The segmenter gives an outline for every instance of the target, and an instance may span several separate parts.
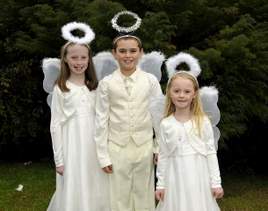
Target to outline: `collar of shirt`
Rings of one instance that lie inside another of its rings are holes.
[[[140,69],[137,67],[135,71],[129,76],[126,76],[122,74],[120,70],[119,71],[120,74],[123,80],[124,81],[128,79],[131,79],[128,81],[133,82],[135,82],[137,79]]]

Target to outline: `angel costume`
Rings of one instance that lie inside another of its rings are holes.
[[[170,116],[162,120],[160,127],[160,148],[159,159],[157,169],[157,176],[158,180],[157,185],[157,189],[165,189],[165,193],[164,200],[159,202],[156,211],[216,211],[220,210],[215,199],[212,195],[211,188],[221,187],[221,181],[219,168],[214,143],[213,131],[210,121],[207,117],[204,117],[201,132],[201,139],[198,135],[198,131],[192,120],[185,122],[180,122],[175,119],[174,115],[170,115]]]
[[[113,173],[109,174],[110,184],[111,207],[112,211],[152,211],[155,209],[154,192],[153,142],[153,128],[151,116],[149,109],[149,98],[162,95],[160,85],[156,77],[149,73],[143,71],[138,67],[135,72],[129,77],[124,76],[118,68],[115,72],[100,81],[97,93],[96,102],[96,132],[95,139],[97,146],[97,154],[102,168],[112,164],[113,168]]]
[[[49,211],[109,211],[108,184],[108,179],[106,174],[100,168],[97,158],[95,144],[93,140],[95,113],[95,91],[91,91],[85,86],[79,86],[67,81],[66,85],[71,90],[68,92],[62,92],[57,85],[54,87],[52,99],[51,112],[51,127],[50,127],[52,139],[55,163],[57,167],[64,165],[64,171],[63,176],[57,174],[56,179],[56,190],[47,209]]]

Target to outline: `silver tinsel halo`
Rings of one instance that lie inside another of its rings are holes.
[[[141,19],[136,13],[129,11],[122,11],[118,13],[113,17],[112,21],[111,19],[112,27],[119,32],[123,32],[128,33],[132,32],[136,30],[140,27],[141,23]],[[132,16],[135,20],[136,18],[136,23],[129,27],[123,27],[118,25],[117,23],[118,19],[121,15],[128,15]]]

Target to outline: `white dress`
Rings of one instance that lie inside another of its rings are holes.
[[[214,144],[212,129],[209,120],[205,118],[202,130],[203,138],[198,138],[197,134],[197,130],[193,129],[193,124],[191,120],[184,123],[178,122],[172,114],[161,122],[160,131],[161,134],[159,160],[157,171],[158,182],[157,183],[157,189],[165,188],[165,195],[164,200],[159,202],[156,211],[216,211],[220,210],[215,199],[212,195],[211,187],[221,187],[221,180]]]
[[[108,188],[108,180],[107,176],[100,167],[97,159],[95,143],[93,140],[94,133],[95,109],[95,91],[89,91],[86,86],[78,86],[68,81],[66,84],[70,91],[62,93],[58,86],[55,86],[53,93],[51,109],[51,123],[50,127],[52,139],[55,164],[58,166],[64,165],[64,172],[63,176],[56,174],[56,190],[49,204],[48,211],[110,211],[109,207]]]

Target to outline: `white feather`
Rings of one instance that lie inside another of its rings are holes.
[[[79,22],[71,22],[65,25],[61,28],[62,32],[62,37],[66,40],[76,43],[81,44],[87,44],[91,42],[91,41],[95,39],[95,34],[91,27],[85,23]],[[84,36],[82,37],[75,36],[70,32],[77,29],[78,29],[84,32]]]
[[[23,185],[21,184],[20,183],[16,189],[16,191],[20,191],[19,192],[23,191]]]
[[[189,54],[187,53],[181,52],[176,55],[169,58],[166,62],[166,68],[168,73],[168,77],[171,78],[173,74],[174,74],[178,71],[176,69],[178,65],[182,63],[186,63],[189,67],[189,72],[195,76],[196,77],[201,73],[201,69],[198,61],[196,58]]]

